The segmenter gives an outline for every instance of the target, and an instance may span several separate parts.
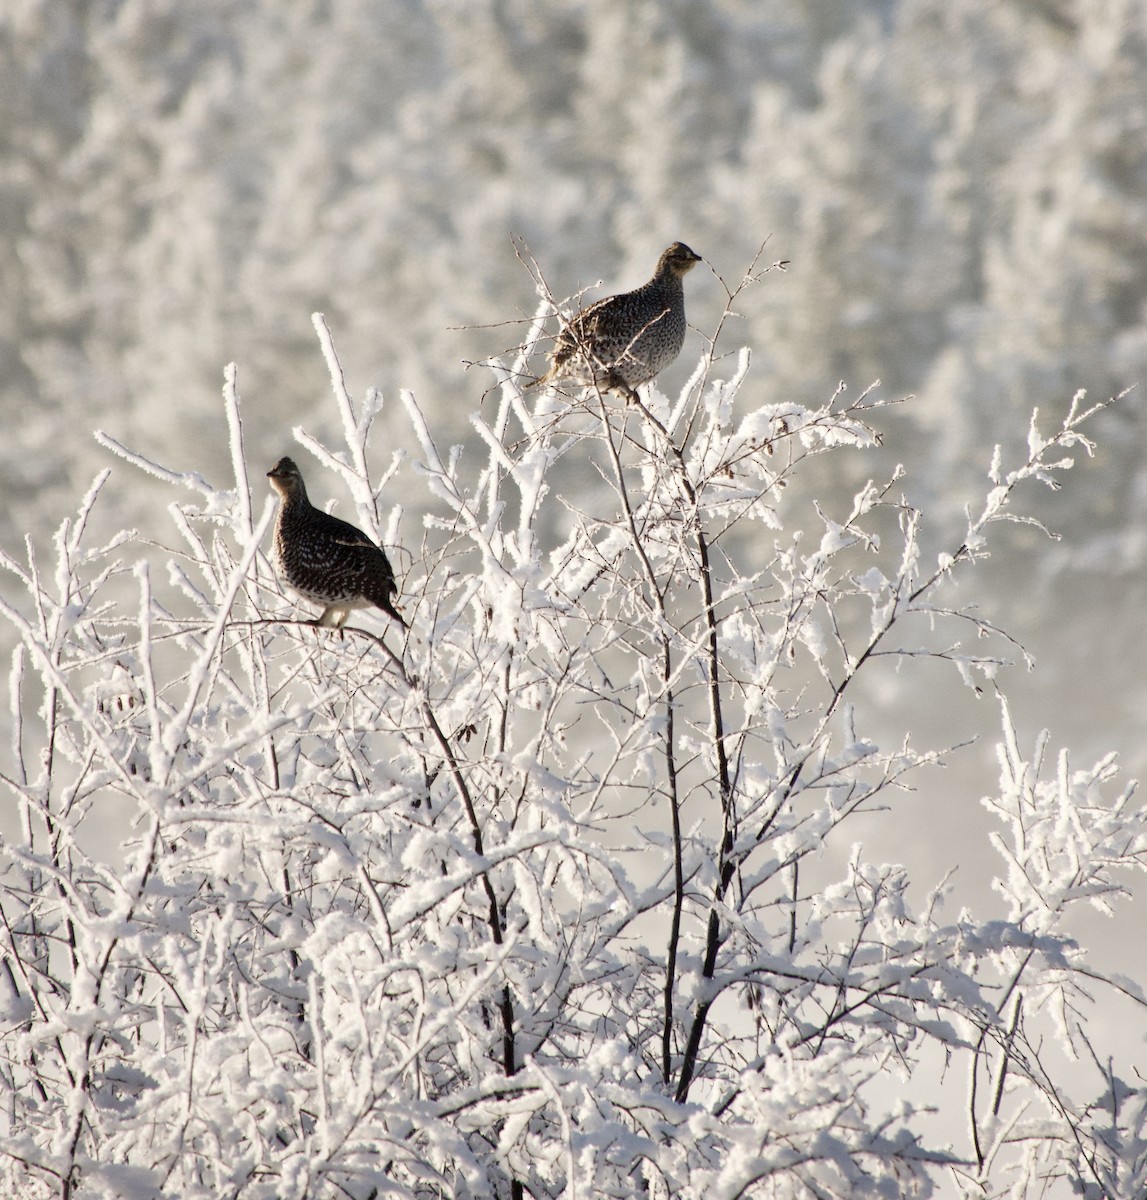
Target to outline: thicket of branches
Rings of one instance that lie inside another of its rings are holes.
[[[759,402],[747,354],[719,360],[711,349],[676,400],[520,390],[549,305],[543,306],[518,361],[492,365],[497,388],[471,420],[481,454],[438,445],[415,398],[351,400],[323,320],[316,319],[345,441],[330,447],[296,429],[316,500],[339,475],[355,500],[353,519],[392,552],[411,635],[366,615],[345,636],[308,626],[264,557],[272,505],[261,475],[285,448],[245,448],[234,369],[224,390],[234,478],[162,468],[104,436],[104,445],[171,486],[171,541],[160,546],[125,531],[104,546],[88,544],[88,517],[113,489],[104,470],[52,543],[2,557],[9,578],[0,611],[21,637],[8,678],[14,737],[2,778],[14,816],[0,846],[0,1065],[5,1093],[0,1168],[7,1195],[76,1197],[689,1197],[1036,1196],[1059,1181],[1085,1197],[1126,1197],[1147,1192],[1147,1091],[1128,1063],[1065,1071],[1063,1052],[1087,1061],[1095,990],[1108,987],[1147,1005],[1133,981],[1103,978],[1064,928],[1073,905],[1109,907],[1147,856],[1147,841],[1111,758],[1081,770],[1040,742],[1021,749],[1001,696],[1000,788],[990,800],[1004,916],[947,912],[942,880],[913,904],[904,867],[848,853],[853,817],[897,795],[947,748],[874,744],[854,695],[858,678],[941,658],[985,691],[1015,645],[972,603],[946,600],[948,576],[963,575],[967,598],[998,521],[1021,519],[1022,491],[1063,472],[1092,412],[1076,402],[1050,434],[1032,421],[1025,462],[991,464],[989,489],[960,543],[933,561],[920,550],[921,515],[902,502],[894,479],[866,484],[843,511],[791,511],[794,482],[814,457],[873,446],[873,396],[837,395],[818,408]],[[406,419],[417,435],[421,461],[383,460],[377,426]],[[806,861],[838,843],[847,868],[832,886],[807,887]]]

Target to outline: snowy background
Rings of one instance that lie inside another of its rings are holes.
[[[765,259],[791,261],[748,295],[746,320],[725,333],[724,348],[750,347],[757,401],[821,403],[843,380],[854,394],[879,379],[881,396],[913,399],[879,415],[884,449],[817,480],[827,504],[898,461],[908,464],[905,493],[928,512],[934,538],[960,527],[964,502],[981,491],[993,444],[1020,445],[1033,406],[1054,426],[1078,388],[1097,401],[1147,377],[1147,8],[1137,0],[902,0],[825,5],[811,0],[540,3],[530,0],[344,0],[276,5],[247,0],[15,0],[0,14],[0,248],[5,298],[0,310],[1,545],[18,555],[25,531],[43,542],[110,457],[90,436],[99,427],[151,457],[226,485],[229,465],[219,396],[224,363],[237,362],[254,476],[290,449],[293,424],[324,435],[335,421],[309,314],[324,311],[353,391],[413,389],[443,441],[472,439],[467,419],[491,380],[474,362],[514,347],[537,300],[510,237],[522,237],[559,296],[599,283],[613,291],[645,281],[662,247],[680,237],[734,283],[766,239]],[[1100,451],[1036,504],[1062,542],[1017,527],[992,571],[995,618],[1036,656],[1037,670],[1007,674],[1014,717],[1026,735],[1045,725],[1088,760],[1115,749],[1130,776],[1147,769],[1144,595],[1147,509],[1142,390],[1133,391],[1092,430]],[[938,672],[935,693],[873,695],[895,729],[909,710],[924,741],[931,725],[980,741],[935,775],[935,790],[870,832],[885,854],[956,866],[974,886],[978,864],[958,862],[959,832],[979,817],[977,779],[993,779],[996,714]],[[162,516],[162,492],[118,463],[102,520],[148,525]],[[724,293],[704,265],[686,281],[691,324],[709,334],[719,318]],[[704,348],[696,333],[661,386],[672,395]],[[318,497],[338,493],[333,480],[314,480]]]

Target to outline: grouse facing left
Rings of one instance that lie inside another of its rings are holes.
[[[324,607],[315,625],[342,628],[351,610],[378,607],[404,628],[408,628],[392,602],[397,590],[393,571],[385,553],[360,530],[310,504],[300,470],[291,458],[283,457],[267,474],[281,501],[277,514],[274,533],[274,554],[280,571],[288,585],[304,599]]]

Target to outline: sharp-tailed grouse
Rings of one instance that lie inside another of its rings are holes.
[[[683,277],[701,258],[685,244],[676,241],[661,254],[653,278],[638,289],[599,300],[574,316],[557,337],[547,372],[528,386],[568,380],[576,385],[593,386],[633,395],[637,387],[653,379],[679,355],[687,329],[684,305]]]
[[[342,628],[351,610],[376,607],[406,628],[392,600],[397,590],[393,570],[384,552],[358,528],[311,505],[302,476],[293,459],[284,456],[267,474],[281,500],[274,529],[274,554],[280,571],[287,584],[305,600],[324,607],[315,625]]]

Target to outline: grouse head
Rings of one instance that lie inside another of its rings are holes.
[[[305,489],[302,476],[296,464],[290,457],[283,456],[267,474],[275,491],[284,499],[299,494],[305,495]]]
[[[682,276],[690,270],[697,262],[701,261],[701,257],[685,244],[680,242],[675,242],[664,251],[659,262],[659,270],[663,269],[670,271],[675,275]]]

